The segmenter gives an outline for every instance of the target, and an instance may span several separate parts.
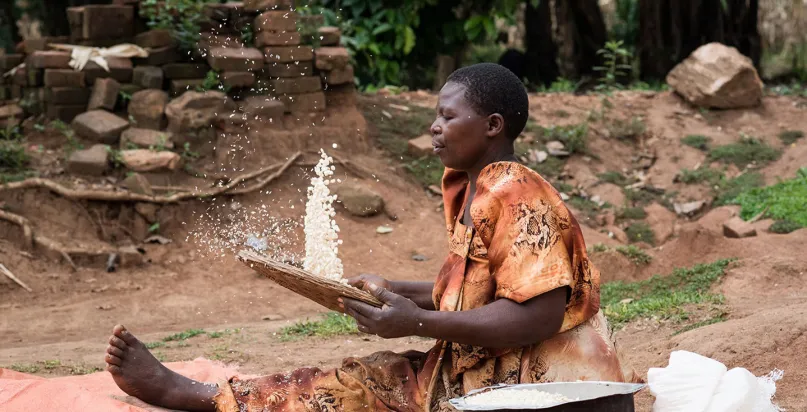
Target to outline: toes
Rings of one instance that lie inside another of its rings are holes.
[[[122,359],[124,355],[124,351],[114,346],[109,346],[107,349],[107,353],[115,356]]]
[[[118,367],[122,366],[122,359],[114,355],[107,353],[105,357],[105,361],[108,365],[109,366],[118,366]]]
[[[113,329],[113,335],[121,339],[129,345],[134,345],[139,342],[136,337],[129,332],[124,326],[120,325],[116,325]]]
[[[126,350],[128,346],[123,340],[115,336],[111,336],[109,340],[109,344],[121,350]]]
[[[110,364],[108,364],[106,368],[107,371],[114,375],[120,375],[122,371],[122,370],[119,366]]]

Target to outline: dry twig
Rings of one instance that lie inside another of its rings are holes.
[[[12,273],[2,264],[0,264],[0,272],[1,272],[10,279],[29,292],[32,292],[32,289],[19,279]]]

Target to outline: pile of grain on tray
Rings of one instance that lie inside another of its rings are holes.
[[[324,150],[321,150],[321,158],[314,170],[316,175],[311,179],[311,184],[308,189],[308,197],[304,222],[305,244],[305,256],[303,264],[304,269],[312,274],[336,281],[346,283],[346,279],[343,279],[343,268],[341,260],[338,256],[338,245],[342,243],[338,238],[339,227],[334,220],[336,214],[332,204],[337,196],[331,195],[328,185],[334,182],[332,178],[334,169],[332,163],[333,159],[325,154]]]
[[[466,405],[471,406],[497,407],[519,405],[534,407],[553,405],[563,402],[568,402],[572,400],[563,395],[535,390],[503,390],[492,390],[467,397],[465,400]]]

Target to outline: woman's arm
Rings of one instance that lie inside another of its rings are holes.
[[[432,295],[434,287],[434,282],[395,281],[391,281],[391,289],[393,293],[406,297],[414,302],[422,309],[429,311],[434,311],[435,309]]]

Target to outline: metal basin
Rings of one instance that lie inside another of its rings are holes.
[[[536,384],[502,385],[471,391],[465,396],[450,400],[451,405],[458,410],[467,411],[531,411],[540,410],[546,412],[578,412],[587,411],[610,412],[634,412],[634,394],[645,387],[645,385],[613,382],[585,381],[578,382],[563,382]],[[532,405],[518,404],[516,400],[511,403],[494,406],[479,406],[467,403],[467,398],[476,394],[490,390],[505,391],[517,391],[534,390],[559,394],[575,400],[538,407]]]

